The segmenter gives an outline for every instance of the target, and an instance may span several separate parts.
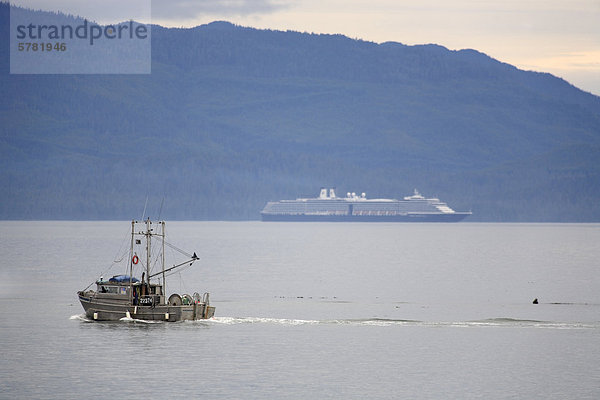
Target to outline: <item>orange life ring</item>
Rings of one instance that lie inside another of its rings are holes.
[[[136,255],[134,255],[132,259],[133,264],[138,264],[139,260],[138,256]]]

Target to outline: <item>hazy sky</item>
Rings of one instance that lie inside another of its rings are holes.
[[[350,37],[377,42],[394,41],[406,44],[436,43],[451,49],[473,48],[522,69],[549,72],[563,78],[584,90],[600,95],[600,0],[508,0],[498,1],[476,0],[197,0],[135,0],[135,4],[151,4],[152,23],[173,27],[190,27],[218,20],[226,20],[243,26],[320,33],[340,33]],[[27,3],[35,8],[54,9],[63,5],[68,11],[86,0],[15,0],[14,3]],[[117,2],[122,6],[132,0]]]

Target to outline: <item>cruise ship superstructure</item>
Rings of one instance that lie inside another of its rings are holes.
[[[261,212],[262,221],[296,221],[369,222],[459,222],[473,213],[469,212],[459,212],[452,209],[445,203],[436,198],[425,198],[416,189],[413,195],[404,197],[403,200],[389,199],[368,199],[365,194],[347,193],[345,197],[337,197],[334,189],[321,188],[320,195],[315,198],[299,198],[295,200],[284,200],[268,202]]]

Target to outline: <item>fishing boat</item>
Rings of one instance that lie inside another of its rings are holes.
[[[209,293],[200,294],[196,292],[191,295],[174,293],[166,298],[166,277],[179,268],[191,265],[199,259],[195,252],[191,255],[165,241],[165,221],[152,222],[149,218],[143,221],[132,220],[130,246],[127,264],[128,274],[116,275],[107,280],[101,277],[85,289],[78,292],[78,296],[88,319],[99,321],[115,321],[125,319],[176,322],[174,321],[207,319],[214,316],[215,307],[210,306]],[[165,269],[165,245],[184,255],[188,259]],[[135,278],[133,274],[141,272],[141,279]],[[96,290],[89,289],[96,283]]]

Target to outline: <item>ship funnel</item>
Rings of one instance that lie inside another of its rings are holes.
[[[327,197],[327,189],[325,188],[321,188],[319,198],[324,199],[328,198]]]
[[[331,198],[336,198],[335,192],[335,188],[331,188],[329,192],[330,199]]]

